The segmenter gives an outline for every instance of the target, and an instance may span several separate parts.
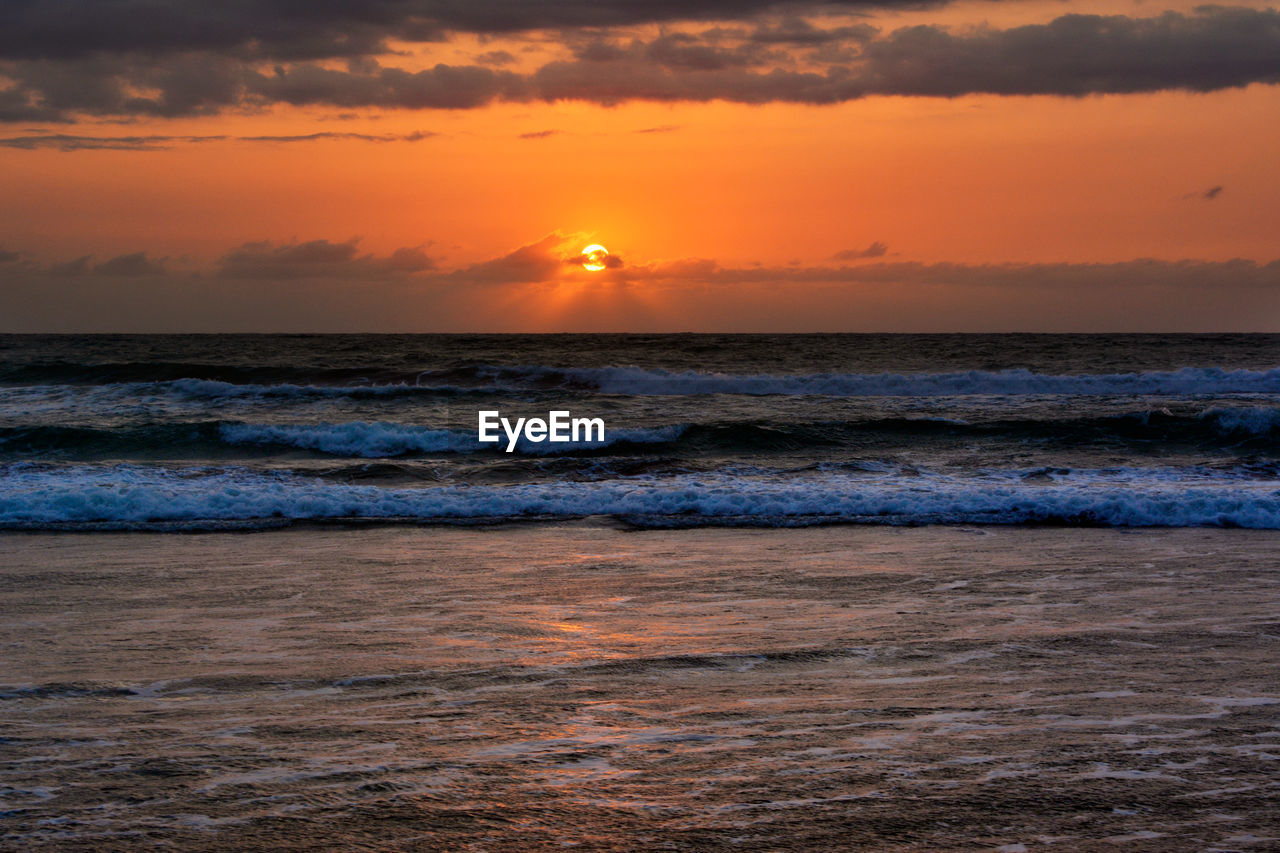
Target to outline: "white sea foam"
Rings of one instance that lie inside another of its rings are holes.
[[[768,525],[824,520],[866,523],[1015,523],[1064,522],[1122,526],[1234,526],[1280,530],[1280,488],[1272,481],[1186,480],[1169,471],[1138,469],[1075,472],[1064,480],[1027,482],[1013,472],[977,477],[830,474],[802,479],[717,474],[505,485],[459,485],[407,488],[344,484],[290,474],[233,469],[169,469],[129,465],[56,466],[15,464],[0,473],[0,525],[34,527],[76,523],[135,525],[182,522],[246,522],[352,518],[434,520],[462,519],[571,518],[598,515],[631,517],[655,523],[705,522]]]
[[[1280,408],[1261,406],[1238,406],[1226,407],[1214,406],[1202,412],[1199,416],[1201,420],[1208,421],[1220,434],[1263,437],[1280,431]]]
[[[230,444],[248,445],[252,444],[286,446],[315,450],[325,453],[371,458],[397,456],[411,453],[492,451],[496,445],[479,443],[475,430],[444,430],[387,422],[347,422],[304,425],[223,424],[219,429],[222,439]],[[550,454],[615,445],[619,443],[656,443],[674,440],[683,433],[685,426],[674,425],[665,427],[609,430],[603,440],[593,441],[582,440],[556,443],[531,442],[521,436],[516,446],[520,452],[528,454]]]

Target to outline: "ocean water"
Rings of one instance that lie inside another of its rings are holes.
[[[0,337],[0,848],[8,850],[876,851],[1280,850],[1280,532],[1280,337],[1272,336],[418,336]],[[476,443],[477,410],[529,417],[560,409],[606,421],[604,441],[567,446],[523,441],[512,454]]]
[[[635,527],[737,526],[772,527],[830,523],[1280,527],[1280,336],[1256,335],[766,335],[416,336],[0,336],[0,528],[32,530],[251,530],[300,523],[556,523],[601,515]],[[477,441],[477,412],[484,408],[511,417],[544,417],[553,408],[605,420],[605,440],[567,445],[522,441],[513,453]]]
[[[253,533],[9,533],[0,538],[0,849],[19,851],[554,851],[1151,851],[1260,851],[1280,849],[1280,570],[1280,533],[1264,530],[830,525],[798,529],[625,530],[587,523],[490,527],[301,528]]]

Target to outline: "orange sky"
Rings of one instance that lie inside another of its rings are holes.
[[[46,137],[30,147],[0,147],[0,249],[18,257],[0,279],[11,281],[21,306],[0,331],[100,326],[57,295],[75,292],[82,304],[110,305],[112,287],[124,301],[110,317],[123,331],[204,327],[172,299],[150,299],[146,288],[217,277],[219,259],[246,243],[277,245],[357,239],[360,257],[420,246],[436,266],[379,281],[341,282],[321,269],[315,293],[334,299],[329,316],[312,304],[306,313],[318,331],[344,328],[352,298],[410,302],[419,319],[374,312],[356,322],[362,331],[389,317],[396,330],[858,328],[875,317],[885,327],[929,330],[974,301],[973,283],[927,287],[913,277],[894,293],[834,273],[831,281],[790,281],[786,270],[862,265],[1111,265],[1145,258],[1169,262],[1250,260],[1260,272],[1238,288],[1190,295],[1143,317],[1142,302],[1154,296],[1076,292],[1070,326],[1102,328],[1159,317],[1169,328],[1192,328],[1209,321],[1280,331],[1280,86],[1261,81],[1202,92],[1187,87],[1075,97],[980,92],[951,98],[877,94],[823,104],[654,101],[632,96],[611,105],[575,100],[499,100],[467,109],[247,105],[182,117],[71,114],[68,121],[0,123],[0,140]],[[434,317],[422,310],[443,276],[508,254],[553,232],[601,242],[628,265],[610,283],[506,280]],[[841,19],[809,18],[826,27],[866,21],[888,33],[912,23],[971,33],[1049,22],[1070,10],[1153,17],[1168,8],[1128,3],[963,5]],[[395,44],[409,56],[383,55],[377,60],[413,70],[506,49],[522,74],[565,54],[563,33],[513,33],[490,41],[462,33],[440,43]],[[142,251],[158,270],[150,278],[68,283],[49,268],[87,255],[89,265]],[[691,258],[723,268],[779,270],[778,284],[724,285],[707,297],[705,280],[641,272]],[[955,324],[1035,327],[1036,307],[1064,302],[1041,294],[1009,314],[1007,288]],[[743,22],[650,24],[605,33],[618,44]],[[63,150],[50,135],[138,140],[140,150]],[[412,141],[146,138],[430,134]],[[229,331],[263,316],[251,297],[218,319]],[[832,257],[881,242],[887,251],[853,262]],[[724,302],[724,286],[747,296],[739,311]],[[1231,298],[1238,308],[1205,313],[1205,306]],[[630,296],[614,300],[607,290],[622,286]],[[311,299],[291,290],[271,299]]]

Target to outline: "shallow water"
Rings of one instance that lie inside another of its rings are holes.
[[[1271,531],[855,527],[627,532],[602,524],[472,529],[438,528],[297,529],[251,534],[9,534],[0,539],[3,847],[14,850],[241,849],[938,850],[1280,850],[1280,677],[1280,534]]]

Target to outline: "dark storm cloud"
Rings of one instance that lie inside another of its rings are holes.
[[[848,249],[837,252],[832,257],[833,260],[841,260],[846,261],[868,259],[882,257],[887,254],[887,246],[883,242],[875,241],[864,249]]]
[[[0,263],[15,263],[19,261],[21,257],[20,253],[12,251],[7,251],[0,248]]]
[[[784,52],[750,41],[728,47],[708,43],[698,35],[682,33],[672,33],[662,35],[645,44],[636,54],[646,60],[663,68],[679,71],[712,71],[736,67],[755,67],[772,62],[787,62],[787,56]]]
[[[153,56],[194,51],[209,51],[244,57],[292,60],[370,55],[382,52],[387,40],[436,41],[449,32],[498,34],[550,28],[605,27],[693,20],[744,20],[780,7],[796,8],[798,4],[764,0],[551,0],[536,3],[520,0],[334,0],[308,3],[291,0],[220,0],[211,3],[188,0],[6,0],[0,6],[0,59],[69,59],[105,53],[135,53]],[[853,12],[941,5],[947,0],[828,0],[803,6]]]
[[[632,98],[699,101],[715,99],[752,103],[775,101],[824,104],[877,95],[918,95],[951,97],[979,92],[1004,95],[1125,93],[1180,89],[1207,91],[1259,82],[1280,82],[1280,11],[1207,7],[1190,16],[1171,12],[1152,18],[1068,14],[1047,24],[956,33],[934,26],[907,27],[871,40],[861,33],[847,44],[853,62],[797,71],[746,50],[728,51],[714,43],[696,42],[633,44],[608,56],[596,50],[596,57],[552,62],[533,75],[539,96],[546,99],[576,98],[614,104]]]
[[[310,58],[366,54],[379,51],[387,36],[429,38],[436,32],[414,16],[408,6],[423,5],[386,0],[352,0],[345,2],[292,3],[287,0],[223,0],[205,3],[188,0],[8,0],[0,6],[0,57],[25,59],[78,58],[101,53],[136,53],[154,55],[190,51],[213,51],[284,58]]]
[[[238,60],[211,54],[193,54],[168,57],[162,60],[135,56],[103,55],[59,61],[45,60],[0,63],[0,78],[8,78],[10,87],[0,94],[0,120],[65,121],[78,114],[170,117],[213,114],[244,102],[246,66]]]
[[[453,66],[438,64],[432,68],[412,73],[398,68],[376,68],[366,71],[343,71],[312,65],[300,65],[287,69],[278,66],[271,75],[250,71],[245,73],[245,96],[247,100],[265,103],[362,107],[467,109],[485,105],[496,99],[523,100],[530,96],[527,79],[520,75],[479,66]]]
[[[850,42],[860,43],[871,40],[879,32],[873,25],[865,24],[827,28],[818,27],[801,17],[789,16],[775,23],[766,23],[758,25],[749,35],[751,41],[764,44],[815,46],[825,45],[834,42]]]
[[[415,71],[383,66],[371,58],[351,58],[344,69],[310,62],[281,62],[270,68],[229,55],[204,52],[159,57],[101,53],[72,59],[9,62],[2,72],[11,84],[0,92],[0,121],[67,121],[78,115],[174,117],[283,104],[337,108],[469,109],[499,101],[582,100],[608,105],[631,100],[830,104],[876,95],[953,97],[968,94],[1076,96],[1180,89],[1201,92],[1256,83],[1280,83],[1280,11],[1205,6],[1191,15],[1169,12],[1151,18],[1067,14],[1047,24],[954,31],[934,26],[914,26],[882,34],[867,26],[822,29],[790,18],[757,29],[716,27],[699,33],[664,32],[648,41],[569,33],[564,38],[569,54],[526,75],[482,65],[438,65]]]
[[[859,74],[871,93],[952,96],[970,93],[1083,95],[1095,93],[1125,93],[1180,88],[1200,92],[1280,79],[1280,11],[1242,8],[1203,7],[1191,16],[1170,12],[1154,17],[1137,19],[1122,16],[1066,15],[1046,24],[957,35],[937,27],[922,26],[900,29],[887,38],[869,42],[861,54],[867,65]]]
[[[400,248],[384,258],[369,254],[359,255],[357,240],[338,243],[323,240],[277,245],[267,241],[247,243],[229,252],[220,259],[216,273],[219,278],[276,280],[340,278],[346,280],[386,279],[433,269],[436,263],[419,247]]]
[[[12,80],[12,87],[0,92],[0,121],[69,121],[77,114],[92,115],[169,117],[211,115],[232,108],[256,107],[279,103],[298,106],[316,104],[335,107],[470,108],[484,105],[499,97],[517,101],[527,96],[527,81],[519,75],[479,66],[439,66],[415,72],[381,67],[374,61],[353,62],[344,70],[304,63],[264,70],[226,57],[204,54],[154,60],[118,56],[62,61],[18,62],[0,73]]]

